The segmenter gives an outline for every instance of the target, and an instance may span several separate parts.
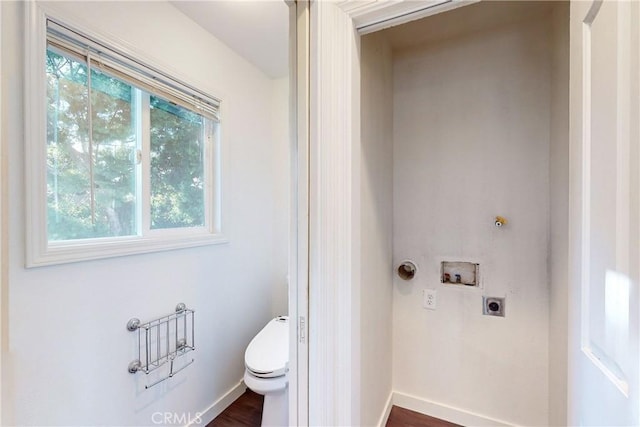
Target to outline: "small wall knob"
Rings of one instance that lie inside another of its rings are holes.
[[[398,266],[397,273],[400,278],[404,280],[410,280],[414,278],[416,273],[417,269],[416,265],[411,261],[404,261]]]
[[[501,216],[496,216],[495,219],[495,226],[500,228],[501,227],[507,224],[507,219]]]

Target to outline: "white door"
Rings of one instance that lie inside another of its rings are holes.
[[[576,1],[571,3],[571,167],[570,266],[571,278],[569,360],[569,396],[568,421],[570,425],[590,425],[607,426],[640,424],[639,355],[639,308],[640,174],[639,122],[640,74],[639,62],[640,3],[636,1]]]

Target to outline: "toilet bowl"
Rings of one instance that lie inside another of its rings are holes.
[[[252,339],[245,352],[245,368],[244,381],[246,386],[255,392],[264,396],[262,419],[262,426],[288,426],[288,375],[287,377],[289,354],[289,333],[288,316],[280,316],[273,319]]]

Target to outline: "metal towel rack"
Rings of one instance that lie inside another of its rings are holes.
[[[127,323],[127,329],[133,332],[138,331],[138,358],[130,362],[128,366],[128,371],[133,374],[139,372],[150,373],[166,363],[170,364],[168,375],[144,387],[148,389],[173,376],[194,362],[193,358],[183,366],[174,370],[174,360],[194,350],[194,310],[187,308],[184,303],[179,303],[172,314],[158,318],[143,324],[136,318],[130,319]]]

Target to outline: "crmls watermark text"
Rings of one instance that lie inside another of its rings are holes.
[[[194,414],[185,412],[181,413],[175,412],[154,412],[151,417],[152,423],[156,425],[182,425],[201,424],[202,422],[201,413],[197,412]]]

